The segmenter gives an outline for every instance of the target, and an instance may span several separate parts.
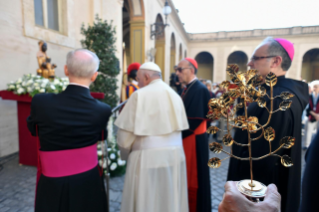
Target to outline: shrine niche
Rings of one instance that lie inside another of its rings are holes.
[[[55,64],[51,64],[51,58],[48,57],[46,53],[47,49],[47,43],[43,41],[40,41],[38,42],[39,46],[39,50],[37,54],[37,57],[39,68],[37,71],[37,75],[50,79],[54,79],[55,75],[55,70],[53,70],[57,67]]]

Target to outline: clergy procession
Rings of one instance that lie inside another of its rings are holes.
[[[117,143],[120,150],[121,159],[127,161],[126,173],[122,197],[121,212],[163,211],[172,212],[212,212],[211,185],[209,166],[209,145],[207,130],[210,121],[207,117],[209,110],[208,104],[211,98],[209,90],[196,76],[199,67],[195,59],[185,57],[176,65],[176,74],[180,82],[186,85],[180,95],[162,80],[161,68],[155,63],[149,61],[141,65],[135,63],[129,66],[128,74],[131,80],[125,92],[127,100],[114,123],[117,128]],[[99,60],[95,53],[85,49],[78,49],[68,53],[64,70],[70,82],[66,90],[59,94],[38,94],[32,100],[30,115],[27,120],[29,130],[33,136],[38,136],[40,150],[35,205],[35,211],[75,211],[107,211],[107,201],[103,179],[103,174],[97,160],[96,143],[107,136],[106,126],[111,114],[111,107],[94,99],[89,95],[89,85],[97,79],[99,65]],[[268,37],[257,46],[248,65],[255,70],[265,79],[269,73],[274,73],[277,78],[277,84],[272,92],[276,96],[285,91],[290,91],[294,97],[289,113],[280,112],[270,120],[270,126],[277,132],[276,137],[272,142],[278,148],[282,136],[292,136],[297,140],[294,149],[279,150],[286,154],[291,155],[294,165],[289,168],[282,166],[277,158],[273,157],[255,162],[254,178],[267,185],[267,192],[262,202],[254,202],[239,192],[234,182],[249,178],[249,163],[231,158],[223,200],[219,206],[219,211],[263,211],[267,212],[280,211],[291,212],[296,211],[314,211],[313,202],[303,198],[300,205],[301,184],[296,183],[301,181],[301,132],[302,114],[308,103],[308,87],[306,83],[286,78],[285,76],[293,60],[295,52],[292,43],[285,39]],[[262,123],[266,123],[268,118],[267,111],[253,103],[248,106],[247,114],[256,116]],[[267,152],[267,141],[253,144],[252,155],[257,158]],[[247,143],[247,134],[240,129],[234,131],[234,139],[242,144]],[[241,145],[232,149],[234,155],[248,157],[248,153]],[[303,181],[303,195],[308,195],[310,188],[305,186],[309,183]],[[274,106],[279,105],[281,101],[275,101]],[[49,107],[42,104],[50,102]],[[310,175],[303,178],[308,179]]]
[[[140,0],[15,0],[0,2],[0,29],[4,32],[0,40],[0,64],[3,69],[0,81],[0,212],[292,212],[318,212],[319,184],[319,31],[318,2],[310,0],[292,2],[288,0],[260,2],[256,1],[224,1]]]

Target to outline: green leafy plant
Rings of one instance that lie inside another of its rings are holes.
[[[105,94],[105,98],[102,101],[108,104],[112,107],[115,107],[117,103],[119,98],[116,93],[117,88],[117,81],[116,77],[119,73],[119,61],[115,55],[116,49],[115,45],[116,39],[116,34],[115,27],[112,26],[112,22],[108,23],[105,19],[104,21],[96,15],[96,19],[92,26],[85,27],[83,23],[81,29],[81,34],[85,36],[85,40],[81,40],[82,47],[87,49],[93,52],[98,56],[100,60],[100,64],[99,71],[103,73],[103,75],[99,75],[94,83],[92,83],[90,89],[94,92],[102,92]]]

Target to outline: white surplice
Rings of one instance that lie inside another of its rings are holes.
[[[127,160],[127,166],[124,186],[122,198],[121,212],[188,212],[188,205],[186,164],[182,141],[181,131],[188,128],[188,125],[183,103],[179,96],[167,85],[161,80],[155,80],[149,85],[133,93],[120,115],[114,124],[119,127],[117,141],[121,154],[122,160]]]

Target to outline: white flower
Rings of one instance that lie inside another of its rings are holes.
[[[15,86],[14,85],[10,85],[9,88],[10,89],[15,89]]]
[[[48,83],[44,83],[44,81],[41,85],[42,88],[45,88],[47,84]]]
[[[54,90],[57,88],[52,84],[51,83],[50,87],[53,91]]]
[[[120,151],[117,152],[118,156],[120,156]]]
[[[111,160],[108,159],[107,162],[108,160],[108,165],[112,164],[111,163]]]
[[[97,151],[98,156],[102,156],[103,152],[100,150]]]
[[[23,81],[21,85],[24,86],[28,85],[27,84],[27,82]]]
[[[22,82],[22,78],[19,78],[16,83],[21,83]]]
[[[31,78],[28,82],[27,80],[27,85],[31,85],[33,82],[33,80]]]
[[[63,92],[66,88],[66,86],[63,86],[62,89]]]
[[[112,160],[116,158],[116,156],[113,152],[111,155],[110,153],[110,159],[112,159]]]
[[[121,166],[125,165],[126,162],[125,161],[120,159],[119,157],[117,161],[117,162],[119,166]]]
[[[61,82],[57,79],[54,79],[53,84],[55,85],[57,85]]]
[[[116,163],[112,163],[110,167],[110,170],[114,171],[117,167],[117,164]]]
[[[39,83],[34,83],[33,85],[36,87],[40,86],[39,85]]]
[[[45,89],[40,89],[39,91],[40,93],[44,93],[45,91]]]
[[[24,89],[20,87],[17,91],[18,94],[21,94],[25,92],[25,90]]]
[[[28,87],[27,89],[27,93],[28,91],[29,93],[33,91],[32,87]]]
[[[34,87],[34,89],[35,90],[39,91],[41,89],[39,88],[41,87],[38,86]]]

